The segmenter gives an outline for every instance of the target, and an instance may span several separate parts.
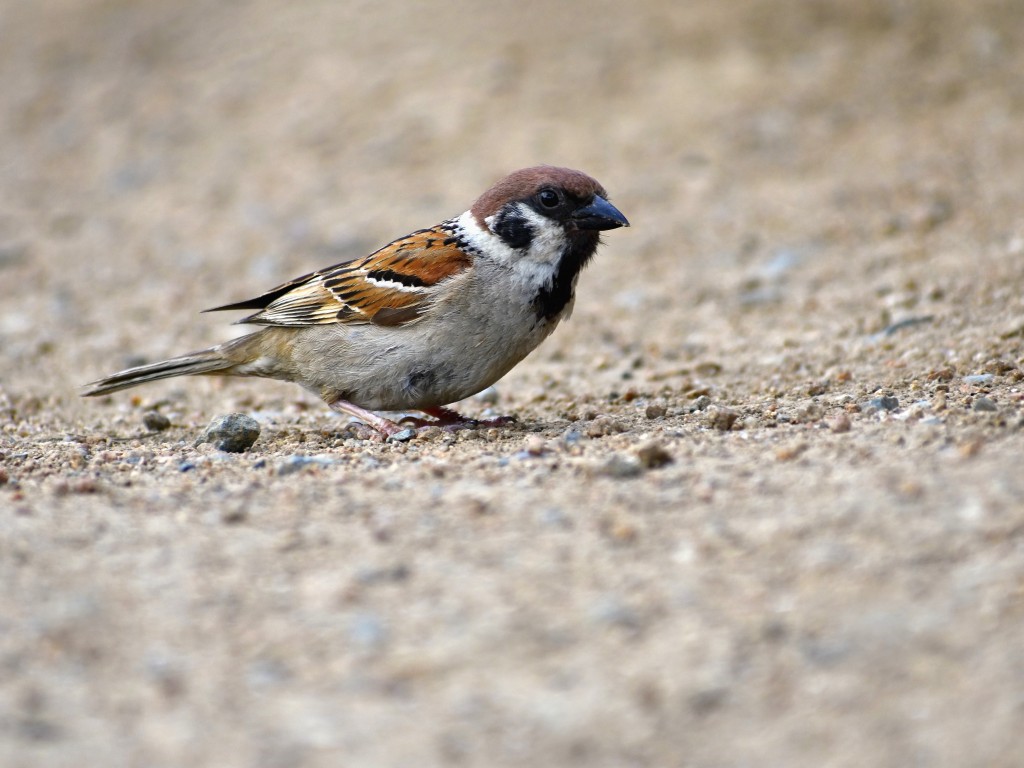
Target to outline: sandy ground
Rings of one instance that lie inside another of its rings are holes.
[[[1019,1],[506,3],[6,1],[0,7],[0,761],[3,766],[1020,766],[1024,745],[1024,12]],[[237,330],[201,309],[245,297],[458,212],[503,172],[540,161],[579,167],[598,177],[635,226],[614,233],[581,281],[575,317],[468,413],[515,413],[518,426],[384,445],[353,438],[344,421],[294,386],[259,381],[179,380],[86,402],[79,385],[127,365],[214,344]],[[230,455],[192,443],[211,418],[235,411],[255,416],[263,432],[250,452]],[[143,418],[156,409],[171,427],[150,432]]]

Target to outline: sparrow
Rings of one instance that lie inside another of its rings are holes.
[[[601,231],[630,226],[624,215],[610,203],[604,188],[586,173],[561,167],[539,166],[516,170],[487,190],[462,214],[395,240],[369,255],[306,274],[253,298],[204,311],[250,310],[238,323],[264,326],[260,330],[213,347],[152,364],[130,368],[86,385],[83,396],[103,395],[155,380],[187,375],[255,376],[294,382],[321,397],[332,410],[358,419],[386,438],[407,439],[413,432],[374,411],[420,411],[434,420],[415,419],[416,426],[436,425],[452,428],[479,425],[445,406],[480,392],[504,376],[542,342],[572,310],[578,276],[597,251]]]

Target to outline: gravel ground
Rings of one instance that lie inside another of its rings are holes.
[[[814,2],[371,3],[78,0],[7,1],[0,9],[0,579],[0,765],[11,766],[1019,766],[1024,746],[1024,13],[1019,0]],[[78,397],[79,385],[116,369],[223,341],[238,330],[198,310],[245,297],[458,212],[503,172],[542,161],[582,168],[601,180],[634,227],[613,233],[582,279],[574,318],[495,389],[461,405],[466,414],[516,414],[518,425],[389,444],[369,442],[298,387],[263,381],[176,380],[93,401]],[[236,412],[257,420],[261,436],[247,452],[229,453],[197,440],[213,418]]]

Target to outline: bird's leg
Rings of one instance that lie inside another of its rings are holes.
[[[430,421],[411,417],[403,418],[402,425],[344,400],[339,399],[327,404],[332,410],[354,417],[386,439],[402,441],[407,440],[414,436],[414,430],[432,427],[439,427],[447,431],[485,427],[503,426],[515,422],[515,417],[500,417],[484,420],[477,420],[465,417],[453,410],[443,407],[426,408],[421,411],[434,419]],[[404,425],[411,424],[413,428]]]
[[[410,432],[407,428],[401,426],[392,421],[344,400],[339,399],[328,403],[329,407],[336,412],[355,417],[384,437],[391,438]]]

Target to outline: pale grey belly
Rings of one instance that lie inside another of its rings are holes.
[[[296,350],[316,374],[305,385],[328,401],[342,399],[371,410],[399,410],[428,408],[446,405],[476,394],[497,381],[545,339],[554,328],[554,324],[510,323],[500,327],[480,328],[474,333],[467,333],[464,328],[446,328],[437,323],[385,328],[369,325],[338,327],[333,334],[324,334],[322,325],[317,333],[301,332],[295,340]]]

